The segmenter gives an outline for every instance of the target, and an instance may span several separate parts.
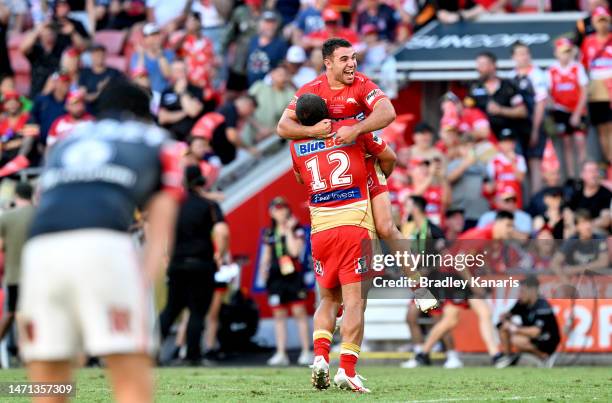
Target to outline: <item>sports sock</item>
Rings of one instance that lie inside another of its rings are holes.
[[[344,342],[341,345],[340,364],[340,368],[344,369],[347,376],[351,377],[355,377],[355,367],[358,360],[359,355],[360,351],[360,346],[352,343]]]
[[[416,344],[415,346],[414,344],[414,348],[413,352],[416,354],[424,352],[423,351],[423,345],[421,344]]]
[[[332,333],[326,330],[319,329],[313,332],[314,352],[313,350],[315,356],[323,356],[329,364],[329,355],[331,343],[333,337]]]

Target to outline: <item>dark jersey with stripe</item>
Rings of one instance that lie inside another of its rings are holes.
[[[30,232],[30,237],[56,232],[92,228],[99,228],[126,232],[132,222],[135,209],[144,206],[151,197],[159,191],[167,192],[177,199],[183,198],[182,173],[178,144],[168,140],[167,131],[142,122],[107,119],[97,122],[88,122],[78,125],[67,139],[56,144],[48,156],[46,165],[39,182],[41,198]]]

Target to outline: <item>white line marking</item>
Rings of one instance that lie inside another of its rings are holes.
[[[490,400],[499,401],[504,401],[525,400],[529,400],[536,399],[538,396],[513,396],[511,397],[507,397],[485,398],[480,397],[476,398],[472,397],[467,398],[447,398],[441,399],[419,400],[413,400],[405,402],[407,403],[428,403],[445,402],[468,401],[472,401],[476,400],[483,401],[492,401]]]

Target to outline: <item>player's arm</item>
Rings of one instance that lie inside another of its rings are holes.
[[[521,326],[516,328],[514,333],[516,334],[525,336],[531,338],[535,338],[539,336],[541,332],[541,329],[537,326]]]
[[[362,136],[357,139],[358,144],[361,144],[364,150],[369,154],[376,157],[378,160],[379,166],[381,170],[387,178],[391,175],[395,167],[397,158],[395,152],[379,137],[371,133],[367,133],[366,135]]]
[[[383,151],[375,157],[378,158],[379,165],[381,170],[384,174],[387,179],[392,173],[396,165],[397,156],[393,150],[387,145]]]
[[[344,126],[338,129],[336,136],[342,140],[344,144],[352,143],[361,134],[375,131],[384,128],[393,122],[396,117],[396,113],[391,101],[385,97],[377,101],[368,117],[355,125],[349,126]]]
[[[295,111],[286,108],[281,117],[277,126],[277,132],[279,136],[286,139],[295,140],[310,138],[328,138],[331,134],[331,119],[325,119],[313,126],[307,126],[301,125],[298,121]]]

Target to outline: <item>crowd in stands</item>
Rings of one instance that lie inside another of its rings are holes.
[[[96,98],[109,81],[120,78],[133,80],[152,94],[151,113],[176,139],[186,143],[186,159],[200,165],[211,187],[221,167],[248,154],[257,155],[256,144],[274,133],[276,124],[296,89],[324,71],[320,47],[330,36],[351,40],[359,54],[360,68],[366,71],[379,65],[414,33],[434,18],[447,25],[488,13],[534,11],[540,1],[478,0],[459,1],[425,0],[255,0],[233,1],[201,0],[30,0],[0,0],[0,133],[1,139],[0,176],[7,177],[27,167],[40,164],[49,148],[79,122],[96,117]],[[588,10],[589,17],[577,22],[575,38],[560,38],[555,44],[556,63],[545,72],[532,65],[528,46],[517,42],[511,52],[516,65],[510,80],[497,76],[495,56],[484,52],[476,60],[479,79],[468,88],[464,99],[449,91],[441,102],[442,121],[416,125],[411,142],[395,144],[400,163],[390,182],[400,226],[410,216],[409,196],[418,195],[426,198],[428,218],[444,228],[459,211],[467,228],[488,223],[497,208],[515,212],[517,236],[527,237],[545,230],[557,235],[571,233],[571,212],[586,207],[598,231],[610,231],[610,191],[604,186],[607,162],[612,161],[612,124],[610,116],[610,68],[609,39],[610,17],[606,0],[545,2],[549,11]],[[587,154],[585,136],[591,124],[599,134],[599,155]],[[557,158],[548,136],[559,137],[565,153]]]

